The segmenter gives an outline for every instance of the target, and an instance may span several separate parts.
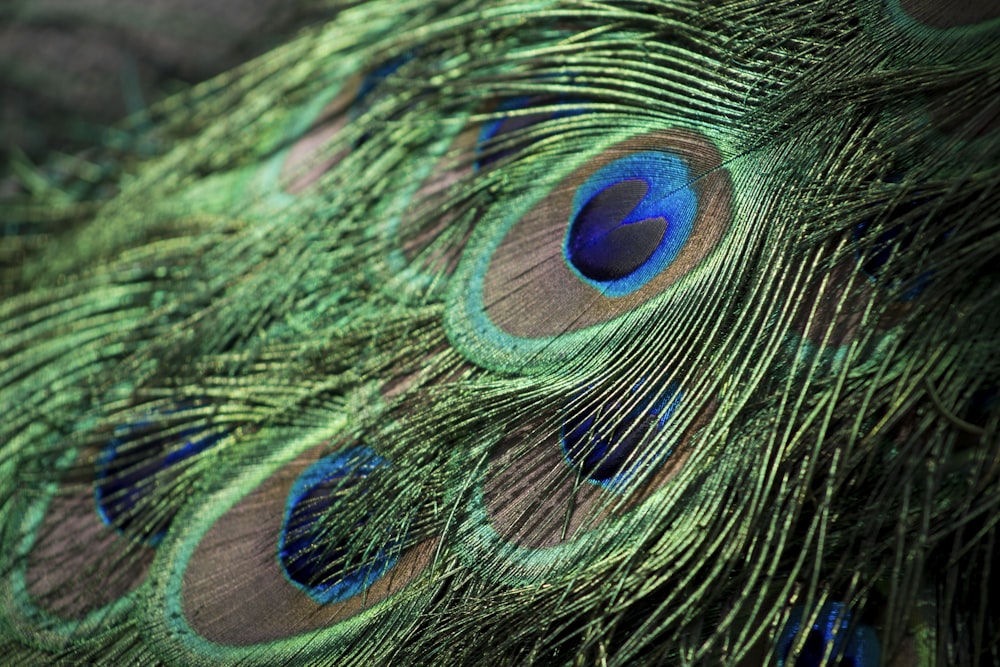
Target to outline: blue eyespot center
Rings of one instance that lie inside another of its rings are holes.
[[[905,251],[912,243],[915,237],[915,232],[904,233],[903,226],[897,225],[884,231],[878,235],[870,250],[863,255],[859,249],[858,258],[864,271],[872,280],[877,280],[884,267],[890,260],[894,254]],[[859,242],[869,234],[870,221],[864,221],[856,225],[854,232],[855,240]]]
[[[697,212],[697,200],[687,165],[676,155],[660,151],[642,151],[614,161],[595,172],[577,189],[563,247],[567,263],[580,279],[590,284],[608,297],[625,296],[642,288],[671,264],[686,243],[692,231]]]
[[[898,296],[902,302],[911,301],[920,295],[932,279],[934,270],[914,271],[903,263],[903,257],[921,234],[936,234],[934,243],[941,246],[952,233],[954,229],[942,229],[937,220],[927,211],[936,204],[931,196],[919,195],[910,200],[886,203],[881,215],[884,221],[877,236],[872,239],[875,218],[866,219],[856,224],[853,230],[853,237],[857,247],[856,255],[859,266],[873,283],[891,284],[893,280],[886,281],[886,266],[894,262],[897,276],[908,276],[908,288]],[[887,179],[886,183],[896,183],[902,181],[903,176],[893,175]],[[896,285],[905,278],[896,277]]]
[[[505,117],[484,124],[480,130],[476,149],[477,157],[474,167],[481,169],[510,156],[525,148],[531,141],[527,138],[513,145],[493,147],[507,135],[522,131],[532,126],[548,121],[584,113],[581,101],[555,96],[547,96],[527,97],[523,96],[506,100],[497,107],[497,111],[510,111],[555,105],[564,106],[564,109],[551,110]]]
[[[370,93],[380,84],[397,71],[401,67],[413,59],[414,54],[409,52],[395,57],[381,64],[366,75],[360,84],[355,97],[355,105],[362,104]]]
[[[367,74],[360,83],[349,113],[353,120],[369,110],[373,102],[371,98],[373,92],[377,90],[380,85],[401,67],[413,59],[414,53],[405,53],[383,63]],[[370,138],[370,133],[364,132],[355,142],[354,147],[358,148],[365,144]]]
[[[799,606],[794,609],[779,636],[776,653],[777,667],[877,667],[880,663],[880,644],[875,630],[870,626],[860,623],[852,623],[852,614],[840,603],[831,602],[822,607],[815,623],[808,631],[797,658],[793,662],[791,654],[795,638],[800,634],[806,608]]]
[[[681,393],[676,385],[657,387],[639,381],[625,400],[598,404],[594,407],[580,405],[584,400],[575,401],[562,425],[562,448],[568,462],[581,470],[583,477],[606,488],[619,491],[644,468],[654,467],[671,455],[671,449],[655,437],[676,410],[681,400]]]
[[[154,416],[149,419],[116,428],[114,436],[102,449],[95,464],[95,500],[101,520],[121,533],[154,547],[161,541],[175,514],[174,505],[158,501],[158,494],[168,493],[183,467],[182,463],[213,446],[224,437],[224,433],[212,432],[201,426],[178,430],[164,429],[164,419],[182,409]]]
[[[596,281],[614,281],[630,275],[647,262],[660,244],[667,229],[667,222],[663,217],[649,218],[633,222],[623,222],[631,211],[644,199],[649,189],[648,182],[638,179],[628,179],[609,186],[597,194],[584,205],[571,224],[568,247],[570,261],[584,276]]]
[[[356,447],[320,459],[298,477],[289,493],[278,548],[278,560],[288,580],[320,604],[339,602],[361,593],[387,573],[398,560],[400,539],[393,530],[387,530],[382,543],[374,548],[360,548],[352,538],[363,531],[372,519],[371,499],[366,492],[368,478],[390,464],[366,447]]]

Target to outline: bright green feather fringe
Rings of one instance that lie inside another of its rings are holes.
[[[0,317],[0,513],[0,647],[11,664],[772,665],[805,648],[805,630],[780,644],[796,608],[815,620],[833,602],[878,634],[882,665],[1000,665],[998,513],[1000,498],[1000,280],[1000,22],[987,6],[979,23],[935,28],[906,13],[915,3],[832,0],[794,2],[372,1],[355,4],[241,68],[162,102],[136,125],[153,157],[134,160],[107,146],[116,167],[89,177],[97,189],[45,188],[4,204]],[[568,296],[544,283],[553,254],[520,223],[533,216],[562,230],[570,213],[557,204],[588,166],[635,141],[665,146],[693,164],[701,214],[695,236],[706,246],[680,278],[632,301],[608,299],[607,314],[567,311]],[[389,463],[355,486],[330,493],[351,511],[320,508],[316,550],[345,562],[372,563],[389,533],[399,564],[347,608],[283,601],[305,596],[278,576],[276,535],[289,486],[311,461],[361,444]],[[671,455],[641,469],[621,493],[597,487],[561,459],[558,441],[567,419],[595,411],[624,426],[644,390],[681,386],[663,428],[643,438]],[[124,427],[141,443],[215,437],[213,445],[151,476],[126,525],[95,531],[94,470]],[[483,126],[530,113],[548,116],[482,142]]]

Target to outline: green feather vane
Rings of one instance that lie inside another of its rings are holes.
[[[788,3],[589,0],[371,0],[348,3],[236,70],[166,98],[115,130],[68,174],[59,160],[12,170],[0,226],[0,647],[4,664],[284,665],[664,665],[924,667],[1000,665],[1000,9],[988,0],[809,0]]]

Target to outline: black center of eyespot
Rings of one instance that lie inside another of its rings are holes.
[[[628,215],[642,202],[649,190],[649,184],[641,179],[627,179],[613,184],[602,190],[586,202],[572,221],[567,245],[570,263],[582,274],[595,281],[608,281],[621,279],[633,273],[649,260],[662,241],[667,229],[667,221],[662,217],[649,218],[630,223],[623,223]]]
[[[161,417],[152,420],[118,428],[115,435],[102,450],[95,465],[95,496],[98,512],[103,522],[126,535],[153,545],[159,542],[175,516],[177,504],[164,502],[180,475],[183,463],[221,440],[223,434],[207,432],[203,427],[189,428],[175,432],[157,433],[156,426]]]
[[[824,662],[823,658],[826,646],[822,632],[818,629],[814,628],[809,633],[804,644],[802,651],[795,663],[795,667],[824,667],[831,666],[835,663],[829,662]],[[852,657],[846,655],[839,658],[836,662],[836,667],[857,667],[856,662]]]
[[[778,667],[877,667],[881,662],[881,649],[877,633],[872,627],[862,623],[851,623],[852,614],[840,602],[829,602],[822,607],[812,627],[808,629],[798,655],[792,661],[791,657],[795,639],[804,631],[800,624],[806,618],[805,607],[799,606],[794,609],[779,636],[775,656]],[[824,655],[830,656],[824,661]]]
[[[573,409],[564,421],[562,429],[562,445],[564,453],[570,464],[578,467],[584,477],[594,482],[605,484],[626,481],[640,465],[661,460],[666,454],[658,456],[656,452],[643,450],[651,434],[659,430],[677,407],[681,396],[674,386],[661,391],[649,390],[637,397],[634,390],[631,400],[635,403],[631,409],[621,410],[618,403],[603,404],[597,409]]]
[[[279,543],[278,558],[289,580],[321,604],[341,601],[360,593],[384,575],[395,563],[398,557],[398,536],[391,530],[374,536],[371,524],[374,514],[371,496],[367,492],[368,476],[387,463],[364,447],[320,460],[299,478],[289,499]],[[373,539],[379,544],[374,548],[369,548]]]
[[[921,235],[934,234],[934,245],[942,245],[954,231],[938,223],[944,218],[932,217],[932,209],[935,205],[934,197],[915,193],[912,198],[883,204],[877,217],[868,218],[856,224],[853,231],[853,236],[858,248],[857,256],[860,267],[874,282],[885,282],[885,270],[890,261],[894,262],[896,278],[908,279],[910,287],[900,298],[910,300],[921,293],[930,280],[933,272],[916,270],[900,261],[896,256],[906,253]],[[885,183],[899,183],[903,181],[903,175],[893,175],[885,179]],[[877,235],[872,235],[878,221]],[[920,261],[920,257],[914,256],[913,261]]]
[[[298,500],[289,516],[285,526],[286,538],[281,557],[289,577],[303,586],[311,588],[323,585],[325,581],[347,579],[357,574],[362,565],[358,563],[350,563],[348,559],[349,552],[346,535],[329,535],[324,532],[323,517],[328,515],[335,509],[336,503],[334,499],[340,494],[349,494],[359,481],[355,476],[327,478],[314,486]],[[361,528],[368,522],[371,512],[363,512],[354,523],[354,527]]]
[[[903,226],[897,225],[884,231],[878,235],[871,247],[861,258],[862,268],[866,274],[872,278],[878,278],[884,267],[889,261],[893,254],[905,251],[912,243],[915,237],[915,232],[904,232]],[[859,240],[867,236],[871,222],[861,222],[855,228],[855,238]]]
[[[798,658],[795,663],[795,667],[823,667],[822,660],[825,648],[825,642],[822,632],[818,629],[814,628],[808,634],[802,650]]]

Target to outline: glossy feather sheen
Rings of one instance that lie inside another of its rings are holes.
[[[17,204],[1,201],[0,257],[20,259],[4,271],[0,307],[0,649],[17,664],[282,665],[671,665],[917,667],[1000,665],[1000,562],[998,554],[1000,331],[1000,17],[991,2],[824,0],[785,3],[537,0],[397,2],[347,2],[330,22],[309,26],[256,61],[150,108],[131,128],[153,148],[86,202],[40,184],[51,172],[42,164]]]

